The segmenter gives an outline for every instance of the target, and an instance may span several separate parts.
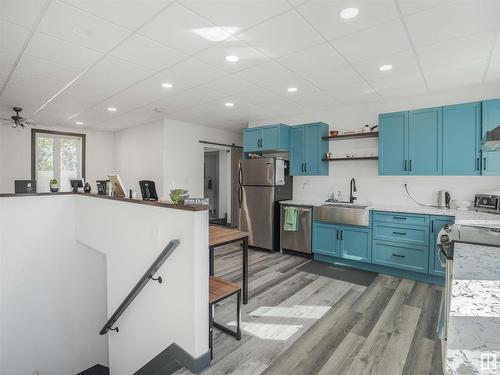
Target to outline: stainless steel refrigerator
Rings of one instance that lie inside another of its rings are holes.
[[[239,185],[238,192],[238,206],[239,212],[238,219],[239,229],[249,233],[249,245],[267,250],[279,250],[280,216],[279,201],[292,199],[292,178],[289,174],[288,161],[279,158],[272,157],[266,158],[241,160],[238,178]]]

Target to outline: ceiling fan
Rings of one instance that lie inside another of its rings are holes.
[[[19,127],[24,128],[29,125],[33,125],[32,121],[21,116],[18,114],[22,111],[22,107],[13,107],[13,112],[17,113],[9,118],[0,118],[0,120],[2,120],[7,121],[2,124],[9,124],[14,128],[15,128]]]

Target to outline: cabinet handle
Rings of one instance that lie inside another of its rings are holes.
[[[483,159],[483,170],[487,171],[485,170],[487,170],[487,160],[485,156]]]
[[[301,163],[301,172],[304,172],[304,163]]]
[[[479,172],[480,168],[480,159],[479,156],[476,160],[476,170],[478,170]]]
[[[340,230],[340,240],[343,240],[343,230]]]
[[[260,142],[260,146],[262,149],[263,145],[263,141],[261,137]]]
[[[435,232],[434,231],[434,220],[432,220],[431,223],[431,233]]]
[[[407,234],[404,232],[399,232],[393,231],[393,234],[396,235],[402,235],[403,236]]]
[[[407,218],[406,217],[394,216],[393,215],[393,219],[400,220],[406,220]]]
[[[406,256],[405,255],[395,254],[393,252],[392,256],[401,258],[405,258]]]
[[[304,172],[307,172],[307,163],[304,163]]]
[[[410,158],[409,163],[409,170],[411,173],[412,169],[412,161]]]
[[[404,171],[407,171],[407,160],[404,160]]]
[[[336,234],[336,239],[339,240],[339,229],[337,229]]]

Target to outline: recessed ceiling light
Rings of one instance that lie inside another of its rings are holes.
[[[295,87],[291,87],[286,90],[289,92],[297,92],[298,90],[299,89]]]
[[[226,102],[225,105],[227,107],[234,107],[234,103],[230,102]]]
[[[76,27],[71,31],[77,35],[83,37],[89,38],[94,36],[94,33],[86,28]]]
[[[207,27],[209,28],[204,28],[192,29],[193,32],[207,40],[214,42],[219,42],[225,40],[229,38],[241,29],[237,27]]]
[[[239,61],[239,57],[234,55],[228,55],[230,56],[226,56],[226,58],[225,58],[227,62],[235,62]]]
[[[113,112],[117,110],[117,108],[115,107],[108,107],[107,110]]]
[[[82,125],[85,124],[81,121],[76,121],[75,124],[78,125]]]
[[[380,71],[388,71],[392,69],[393,67],[392,65],[388,64],[384,65],[381,65],[379,68]]]
[[[353,8],[346,8],[342,10],[339,14],[340,17],[344,19],[351,19],[355,17],[359,14],[359,10],[357,8],[351,7]]]
[[[171,88],[174,86],[170,83],[165,82],[164,84],[163,82],[161,86],[165,88]]]

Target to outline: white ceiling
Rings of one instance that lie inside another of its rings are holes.
[[[0,111],[5,114],[15,105],[24,107],[24,113],[41,124],[76,126],[75,121],[83,121],[85,127],[106,130],[116,130],[166,117],[218,127],[240,129],[249,121],[297,113],[322,107],[361,103],[485,83],[500,80],[500,0],[136,0],[0,0]],[[339,12],[346,7],[358,7],[360,15],[350,20],[340,19]],[[232,64],[225,60],[226,55],[237,55],[241,60]],[[392,71],[382,72],[377,68],[385,63],[393,65]],[[298,87],[297,93],[287,92],[288,87]],[[172,83],[172,88],[160,87],[163,82]],[[116,113],[107,111],[110,106],[117,107]],[[232,108],[225,107],[226,102],[235,103]],[[211,41],[199,34],[209,33]]]

